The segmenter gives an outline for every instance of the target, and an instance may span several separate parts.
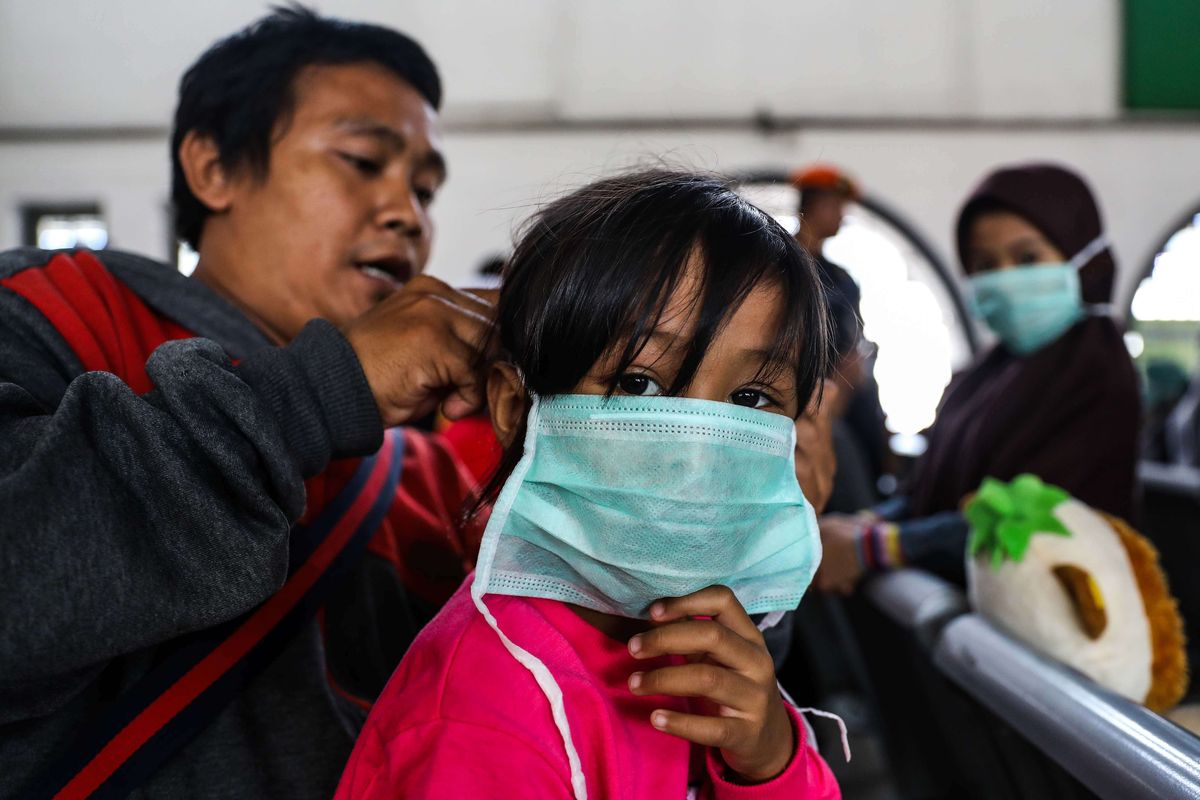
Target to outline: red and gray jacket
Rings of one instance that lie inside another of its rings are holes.
[[[208,289],[157,262],[123,253],[49,252],[27,249],[0,254],[0,657],[0,797],[24,797],[102,709],[178,653],[175,644],[245,617],[277,595],[295,567],[296,531],[325,514],[385,437],[374,402],[353,350],[332,324],[314,320],[287,347],[272,347],[243,315]],[[365,713],[421,625],[461,582],[475,553],[455,522],[473,481],[437,438],[405,430],[398,485],[362,555],[346,567],[347,575],[222,709],[132,792],[133,797],[330,797]]]

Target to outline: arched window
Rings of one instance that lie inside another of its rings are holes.
[[[1173,461],[1181,457],[1179,437],[1171,434],[1172,429],[1184,423],[1175,409],[1188,391],[1189,384],[1200,371],[1200,209],[1196,209],[1174,225],[1154,256],[1132,298],[1126,342],[1142,379],[1145,405],[1144,456],[1153,461]]]
[[[22,208],[22,244],[51,250],[83,247],[93,250],[105,249],[109,242],[108,226],[99,203],[68,203],[47,205],[40,204],[28,205]]]
[[[1132,355],[1142,364],[1157,360],[1170,361],[1190,374],[1200,365],[1200,242],[1200,208],[1176,225],[1155,254],[1131,300],[1129,346]]]
[[[894,435],[892,448],[905,454],[916,454],[922,447],[915,435],[932,423],[938,403],[953,371],[967,364],[978,345],[961,298],[945,265],[912,226],[881,200],[869,196],[848,205],[840,233],[825,243],[824,255],[848,271],[861,288],[864,335],[879,347],[874,371],[888,428]],[[772,215],[793,233],[798,229],[798,194],[783,171],[747,174],[735,179],[740,194]]]

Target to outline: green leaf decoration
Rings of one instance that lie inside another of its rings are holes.
[[[1071,496],[1060,488],[1043,483],[1037,476],[1023,473],[1008,483],[986,477],[975,496],[965,507],[964,512],[971,529],[969,550],[972,557],[983,554],[990,559],[993,568],[998,568],[1006,558],[1018,562],[1022,560],[1034,534],[1041,533],[1071,536],[1070,532],[1053,513],[1053,509]]]

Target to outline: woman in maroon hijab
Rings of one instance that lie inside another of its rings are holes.
[[[916,465],[904,493],[870,515],[824,517],[820,523],[826,552],[816,583],[825,590],[851,591],[864,572],[912,563],[961,580],[967,527],[958,506],[988,476],[1008,481],[1020,473],[1031,472],[1094,507],[1126,519],[1133,515],[1140,407],[1136,374],[1117,325],[1108,314],[1115,269],[1093,193],[1078,175],[1055,165],[1033,164],[1000,169],[988,176],[966,201],[957,224],[957,246],[976,312],[1000,341],[947,387],[934,425],[927,431],[928,449]]]

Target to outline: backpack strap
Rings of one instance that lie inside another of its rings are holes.
[[[315,614],[331,592],[360,559],[393,502],[400,477],[404,438],[400,429],[390,429],[379,452],[362,460],[355,473],[333,501],[308,525],[292,527],[288,578],[282,587],[255,610],[220,626],[180,637],[159,648],[164,654],[147,674],[120,696],[95,719],[43,775],[31,796],[59,800],[124,797],[151,776],[172,755],[199,733],[272,661]]]

